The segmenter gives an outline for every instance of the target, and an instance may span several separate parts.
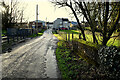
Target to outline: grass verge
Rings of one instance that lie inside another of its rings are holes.
[[[58,46],[56,50],[56,55],[58,66],[60,70],[62,79],[65,80],[73,80],[88,79],[93,79],[92,75],[93,76],[95,73],[96,75],[95,70],[96,69],[91,69],[93,70],[89,69],[94,67],[90,67],[92,66],[90,65],[84,60],[80,57],[73,53],[71,49],[68,45],[66,41],[65,42],[61,36],[58,35],[60,34],[53,34],[59,39],[59,43],[58,41],[57,46]],[[94,80],[96,76],[95,74],[94,78]]]

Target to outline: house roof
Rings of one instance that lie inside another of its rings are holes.
[[[68,18],[56,18],[58,19],[62,19],[62,21],[69,21]]]
[[[46,22],[46,24],[53,24],[53,22]]]
[[[63,21],[70,21],[66,18],[62,18]]]
[[[34,22],[43,23],[45,23],[45,21],[37,20],[33,21],[30,22]]]
[[[73,21],[71,23],[75,25],[78,25],[78,23]]]

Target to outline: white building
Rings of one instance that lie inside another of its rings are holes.
[[[69,29],[70,25],[69,20],[66,18],[58,18],[54,21],[53,26],[53,28],[58,29],[62,28],[66,28]]]

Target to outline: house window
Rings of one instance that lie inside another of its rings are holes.
[[[62,22],[59,23],[62,24]]]
[[[62,27],[62,25],[59,26]]]
[[[64,23],[69,23],[66,21],[64,21]]]

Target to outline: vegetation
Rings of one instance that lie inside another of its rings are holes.
[[[21,23],[22,23],[22,21],[26,19],[22,18],[25,16],[23,16],[24,8],[23,6],[22,10],[19,6],[19,2],[16,0],[11,0],[10,4],[8,4],[6,0],[4,0],[0,3],[2,3],[2,5],[0,5],[1,6],[5,9],[3,10],[2,11],[2,23],[3,27],[2,28],[6,30],[8,28],[14,27],[15,26],[19,26],[16,24]]]
[[[42,29],[39,33],[31,35],[28,37],[33,37],[42,36],[45,30],[46,29]]]
[[[71,33],[75,34],[79,34],[81,32],[77,30],[59,30],[62,32]]]
[[[2,36],[5,36],[7,32],[6,30],[2,30]]]
[[[93,61],[91,61],[92,59],[83,53],[84,52],[84,49],[80,49],[79,47],[78,51],[79,50],[79,54],[77,54],[77,51],[72,49],[69,44],[65,41],[64,40],[59,34],[54,34],[59,40],[59,42],[57,44],[58,46],[56,50],[56,55],[58,66],[61,72],[62,79],[65,80],[73,80],[88,79],[99,79],[103,80],[110,79],[109,75],[108,77],[106,73],[104,73],[104,71],[100,69],[100,68],[93,65]],[[89,46],[93,47],[97,47],[96,44],[94,44],[91,46],[92,43],[87,44],[89,45],[88,46],[81,45],[83,44],[79,44],[82,46],[80,47],[86,47],[87,49],[90,47],[87,47]],[[86,44],[84,40],[82,40],[84,42],[81,42]],[[77,46],[76,44],[75,46]],[[80,53],[81,52],[82,52],[81,54]]]
[[[61,33],[59,34],[54,34],[59,40],[58,44],[57,44],[58,46],[56,50],[56,56],[58,61],[58,65],[61,72],[62,78],[66,80],[68,79],[70,80],[77,79],[75,80],[84,79],[100,79],[104,80],[109,79],[116,79],[120,77],[118,75],[120,74],[119,71],[120,67],[119,66],[119,62],[120,62],[118,58],[120,57],[119,55],[120,51],[119,49],[118,51],[116,47],[102,47],[102,45],[99,45],[95,43],[89,41],[85,41],[81,39],[73,39],[72,43],[70,42],[65,41],[64,37],[65,38],[64,34],[62,35]],[[75,32],[77,37],[79,32],[80,31],[71,30],[63,30],[59,32],[62,32],[71,33]],[[111,64],[113,64],[112,66],[111,68]],[[69,36],[72,37],[71,35]],[[73,38],[69,38],[71,39]],[[112,59],[112,63],[111,61]]]
[[[51,2],[54,3],[56,5],[60,6],[60,8],[62,7],[66,7],[70,8],[73,14],[76,19],[76,20],[78,23],[78,27],[81,31],[83,38],[83,40],[86,40],[86,35],[84,29],[81,25],[79,19],[81,17],[77,17],[83,15],[83,18],[84,16],[91,29],[93,42],[96,43],[98,43],[97,35],[94,33],[99,32],[100,32],[101,35],[103,39],[102,40],[102,45],[107,45],[107,41],[108,42],[115,31],[118,30],[119,25],[118,25],[120,18],[120,2],[95,2],[97,1],[93,2],[84,2],[77,0],[59,0],[61,1],[57,0],[55,0]]]
[[[99,49],[98,54],[100,59],[101,69],[105,74],[111,78],[118,79],[116,78],[120,78],[119,74],[120,76],[120,59],[119,61],[120,55],[119,49],[120,51],[120,49],[115,48],[117,47],[111,46],[113,47],[104,47],[100,48],[100,51]]]
[[[33,38],[35,37],[44,35],[42,34],[44,33],[37,33],[39,34],[35,34],[28,36]]]
[[[62,34],[64,35],[61,35],[65,37],[63,38],[67,37],[65,35],[65,33],[70,33],[70,40],[72,40],[72,33],[74,33],[74,37],[75,39],[79,39],[79,33],[82,33],[78,30],[62,30],[59,32],[66,32]],[[112,38],[108,41],[107,46],[113,46],[111,45],[115,46],[120,47],[119,41],[120,43],[120,38],[118,37],[114,37]],[[85,37],[86,35],[86,41],[82,40],[83,41],[79,40],[79,41],[84,42],[88,41],[86,42],[90,43],[88,42],[93,42],[92,35],[91,31],[87,30],[85,30],[85,35],[86,33]],[[103,38],[102,35],[101,37],[99,32],[96,32],[97,37],[96,37],[98,40],[98,44],[96,45],[102,45],[102,42],[101,42]],[[117,35],[120,33],[117,32],[112,35],[113,36]]]
[[[61,40],[57,43],[58,46],[56,50],[56,57],[58,62],[58,66],[61,72],[62,79],[67,80],[71,80],[75,79],[78,80],[80,78],[79,74],[80,74],[79,70],[83,68],[83,67],[80,66],[85,66],[85,63],[84,65],[80,64],[79,65],[77,61],[76,63],[76,59],[78,58],[74,57],[76,56],[71,54],[71,50],[68,48],[67,47],[66,42],[61,38],[60,37],[60,36],[55,34],[56,37],[59,37],[57,38]],[[81,60],[83,59],[78,59]]]
[[[8,52],[10,48],[11,50],[12,45],[13,45],[19,42],[19,41],[20,40],[20,43],[22,40],[22,42],[26,40],[22,39],[21,40],[20,37],[18,39],[20,39],[18,41],[17,38],[18,37],[14,37],[14,42],[12,37],[9,38],[9,39],[9,43],[7,42],[7,38],[2,44],[2,49],[3,53],[8,50]],[[46,30],[42,30],[41,32],[37,34],[33,34],[27,37],[30,38],[34,38],[38,36],[42,36],[44,31]],[[2,33],[7,33],[6,32],[6,30],[3,30]],[[2,34],[2,35],[3,35],[4,34]]]

